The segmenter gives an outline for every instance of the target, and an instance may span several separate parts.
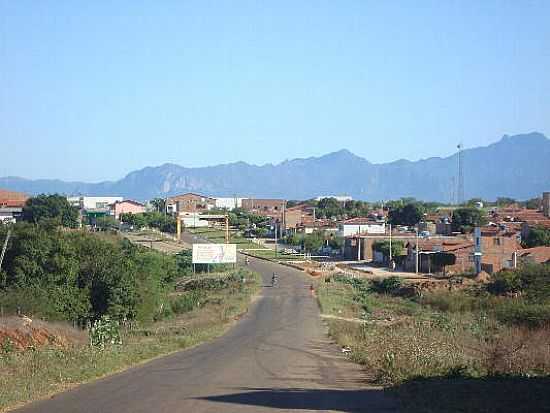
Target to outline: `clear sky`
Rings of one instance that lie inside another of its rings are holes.
[[[172,162],[187,166],[202,166],[241,160],[257,164],[318,155],[345,148],[376,163],[405,158],[413,160],[451,154],[460,140],[469,148],[497,141],[502,135],[538,131],[550,135],[550,1],[442,1],[181,1],[68,1],[0,0],[0,175],[95,181],[120,178],[133,169]]]

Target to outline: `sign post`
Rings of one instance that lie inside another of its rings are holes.
[[[223,264],[236,263],[237,259],[236,248],[236,244],[216,244],[207,243],[203,244],[193,244],[192,257],[192,264]]]

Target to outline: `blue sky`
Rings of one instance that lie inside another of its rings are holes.
[[[0,0],[0,176],[10,175],[92,181],[120,178],[133,169],[170,162],[188,166],[202,166],[241,160],[257,164],[318,155],[345,148],[376,163],[405,158],[413,160],[451,154],[460,140],[469,148],[497,141],[502,135],[538,131],[550,135],[550,1],[542,1],[242,1],[147,1],[87,2]]]

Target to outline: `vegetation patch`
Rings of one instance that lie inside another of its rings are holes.
[[[319,283],[318,296],[322,312],[341,317],[327,319],[330,334],[340,345],[349,347],[351,359],[365,366],[372,381],[384,385],[400,398],[404,411],[423,412],[457,411],[472,412],[522,411],[544,411],[540,406],[550,406],[550,393],[542,391],[550,376],[550,328],[548,287],[550,283],[550,266],[525,266],[511,274],[496,274],[488,286],[479,285],[459,290],[426,292],[409,298],[400,295],[405,287],[393,281],[371,281],[343,276],[333,276],[329,282]],[[515,385],[527,392],[522,396],[511,390]],[[502,289],[502,279],[510,280],[510,285]],[[349,322],[350,317],[362,319],[363,323]],[[444,396],[454,391],[458,394]]]
[[[242,269],[226,275],[231,281],[207,289],[199,288],[189,290],[182,294],[174,294],[169,297],[169,309],[165,310],[163,318],[156,322],[124,324],[117,322],[115,328],[112,323],[95,324],[90,346],[89,339],[81,340],[85,331],[64,325],[65,335],[75,335],[79,340],[69,340],[62,346],[47,344],[41,347],[30,347],[23,351],[18,350],[7,341],[0,342],[0,411],[18,403],[31,401],[111,373],[116,372],[161,355],[190,347],[223,334],[236,318],[245,311],[250,302],[250,298],[259,288],[259,275]],[[56,324],[39,322],[51,330],[59,331],[60,327]]]

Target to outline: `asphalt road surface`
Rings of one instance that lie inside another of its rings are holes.
[[[269,262],[251,259],[251,268],[262,273],[264,285],[260,295],[248,312],[227,334],[213,341],[188,350],[176,353],[57,395],[52,398],[31,404],[17,411],[24,412],[67,413],[82,412],[187,412],[191,413],[228,412],[396,412],[395,403],[380,389],[367,386],[360,368],[345,359],[338,348],[327,339],[326,328],[320,320],[318,306],[310,291],[307,277],[301,272]],[[279,287],[270,287],[271,274],[278,273]]]

